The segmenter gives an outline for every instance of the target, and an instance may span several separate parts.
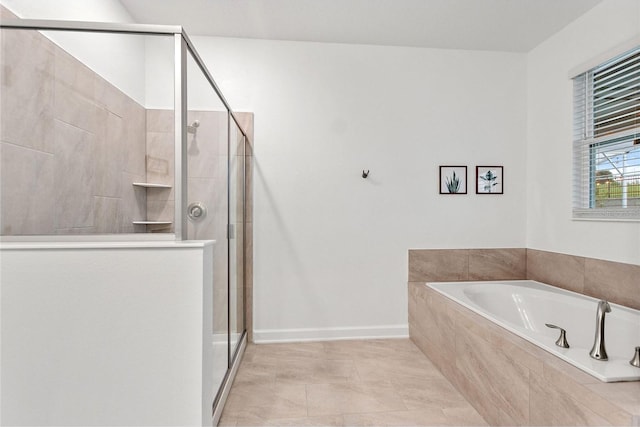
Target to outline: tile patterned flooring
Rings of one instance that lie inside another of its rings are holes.
[[[408,338],[382,340],[335,341],[304,343],[248,345],[221,418],[219,426],[377,426],[487,425],[481,416],[441,374],[422,352]]]

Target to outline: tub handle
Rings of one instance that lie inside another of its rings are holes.
[[[633,366],[640,368],[640,346],[636,347],[635,348],[635,352],[634,357],[628,362]]]
[[[566,330],[558,326],[551,324],[546,323],[546,326],[553,329],[559,329],[560,331],[560,335],[558,339],[556,340],[555,344],[560,347],[565,348],[569,348],[570,346],[566,338]]]

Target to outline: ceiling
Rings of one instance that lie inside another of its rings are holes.
[[[301,41],[381,45],[522,52],[527,52],[596,5],[602,0],[160,0],[120,0],[137,22],[143,23],[183,25],[189,35],[199,35]]]

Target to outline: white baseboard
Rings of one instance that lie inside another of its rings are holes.
[[[408,325],[386,325],[367,327],[346,327],[324,328],[286,329],[254,330],[253,339],[255,343],[274,343],[293,342],[316,341],[338,340],[361,339],[400,338],[409,338]]]

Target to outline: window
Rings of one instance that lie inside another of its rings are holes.
[[[574,218],[623,219],[640,220],[640,47],[630,51],[574,78],[574,193],[573,208]]]

